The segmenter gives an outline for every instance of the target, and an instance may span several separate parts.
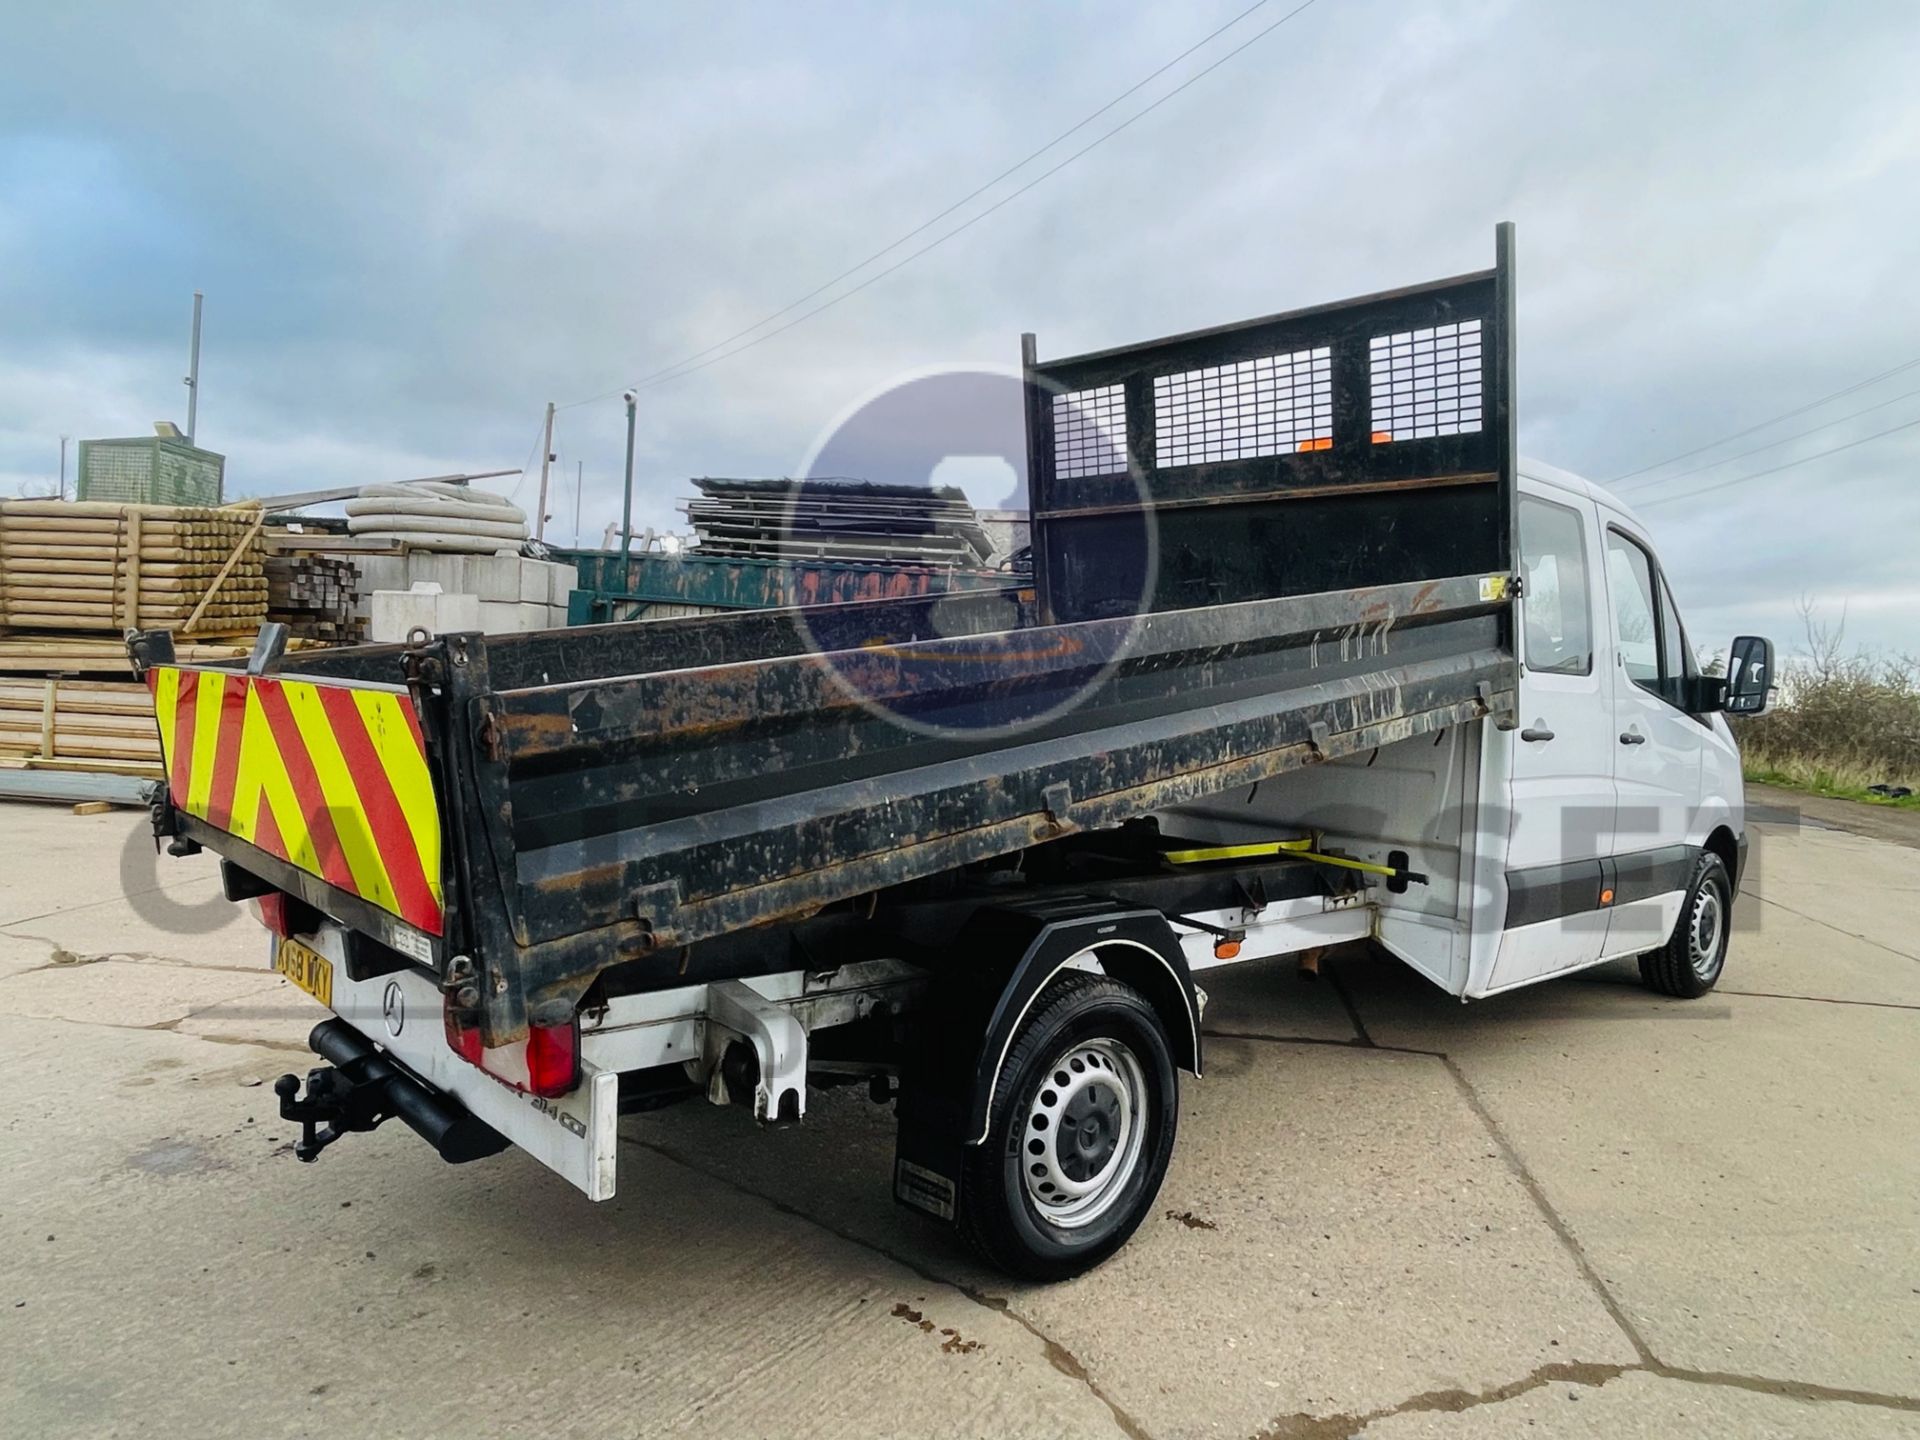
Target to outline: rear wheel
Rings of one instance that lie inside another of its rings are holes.
[[[996,1089],[985,1143],[966,1149],[957,1217],[964,1235],[989,1264],[1036,1281],[1066,1279],[1101,1263],[1123,1244],[1150,1210],[1166,1171],[1177,1128],[1178,1083],[1170,1046],[1158,1015],[1139,993],[1115,980],[1073,971],[1045,990],[1008,1050]]]
[[[1732,905],[1731,881],[1725,863],[1711,850],[1701,856],[1672,935],[1661,948],[1644,954],[1638,960],[1643,981],[1655,991],[1682,998],[1698,998],[1713,989],[1723,971],[1729,940]]]

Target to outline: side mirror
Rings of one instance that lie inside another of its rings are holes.
[[[1684,676],[1677,682],[1680,690],[1679,707],[1691,715],[1702,716],[1727,709],[1728,682],[1722,677],[1699,675]]]
[[[1724,708],[1730,714],[1757,716],[1767,711],[1774,686],[1774,656],[1771,641],[1755,636],[1740,636],[1733,640],[1727,670],[1727,688]]]

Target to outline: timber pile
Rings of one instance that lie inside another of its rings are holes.
[[[682,507],[699,535],[693,554],[775,560],[807,559],[861,565],[899,565],[972,568],[986,564],[994,548],[963,491],[953,486],[928,487],[849,480],[742,480],[705,477],[692,481],[702,496]]]
[[[132,673],[124,641],[117,637],[85,635],[24,634],[0,637],[0,678],[23,675],[38,678],[47,675],[113,677],[130,682]],[[176,659],[185,664],[221,663],[247,659],[252,642],[175,640]]]
[[[160,778],[162,755],[152,704],[146,687],[138,682],[77,681],[58,678],[0,678],[0,765],[89,770]]]
[[[257,629],[266,616],[267,592],[259,510],[38,501],[0,501],[0,627],[27,630],[122,632],[131,628],[166,628],[190,635],[233,634]]]
[[[352,560],[340,557],[288,551],[268,554],[264,563],[267,586],[267,620],[286,624],[292,636],[334,643],[355,643],[365,639],[365,621],[354,614],[360,597],[358,570]]]

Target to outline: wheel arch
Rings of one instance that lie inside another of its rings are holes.
[[[1723,823],[1715,827],[1706,838],[1703,849],[1717,856],[1725,866],[1728,874],[1730,887],[1737,894],[1740,882],[1741,858],[1739,841],[1729,826]]]

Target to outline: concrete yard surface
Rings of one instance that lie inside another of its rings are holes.
[[[623,1122],[618,1199],[597,1207],[518,1152],[450,1168],[399,1125],[347,1139],[310,1167],[294,1161],[271,1081],[316,1063],[301,1042],[322,1011],[267,971],[264,931],[220,898],[212,858],[156,859],[143,816],[4,804],[0,930],[0,1429],[33,1436],[494,1435],[1329,1437],[1920,1436],[1920,940],[1911,848],[1844,828],[1763,824],[1722,989],[1692,1003],[1653,996],[1623,964],[1464,1007],[1389,959],[1332,957],[1317,983],[1273,963],[1210,972],[1206,1078],[1184,1082],[1178,1149],[1152,1218],[1107,1266],[1062,1286],[1020,1286],[977,1264],[951,1234],[890,1200],[892,1114],[855,1088],[816,1093],[803,1125],[763,1131],[741,1112],[690,1103]]]

